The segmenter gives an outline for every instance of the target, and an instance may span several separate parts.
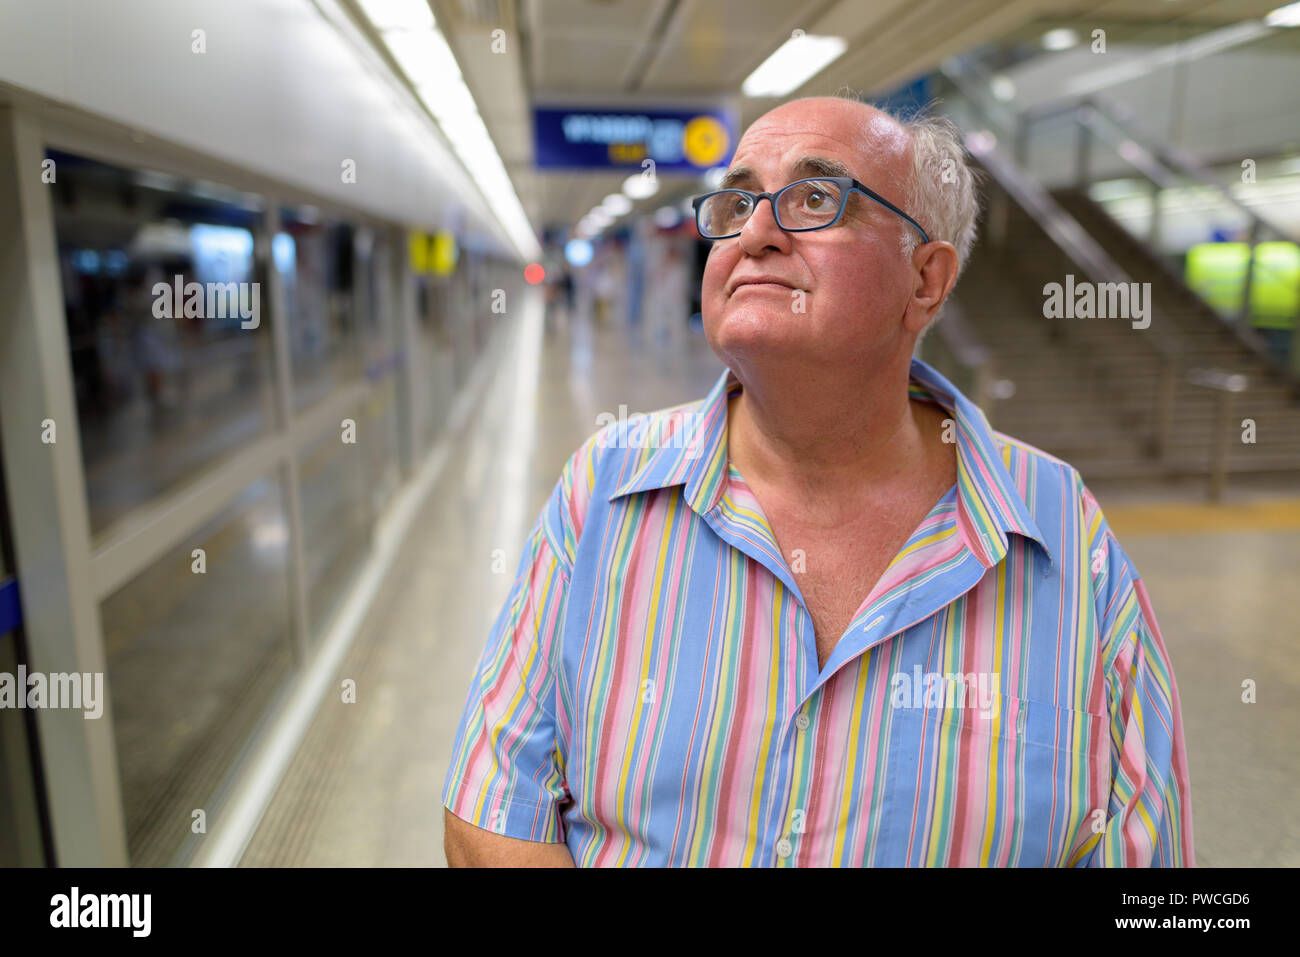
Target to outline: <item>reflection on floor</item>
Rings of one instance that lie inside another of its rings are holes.
[[[534,384],[527,373],[531,343],[526,332],[503,344],[501,366],[466,432],[455,439],[448,462],[337,681],[356,680],[356,704],[326,701],[243,859],[245,865],[425,866],[443,864],[441,791],[454,731],[478,654],[508,589],[522,542],[569,454],[594,430],[600,411],[645,411],[704,396],[723,367],[696,333],[678,347],[642,347],[621,329],[577,324],[545,333]],[[1289,806],[1300,776],[1300,753],[1292,733],[1300,718],[1300,658],[1292,644],[1300,614],[1300,590],[1287,586],[1300,562],[1300,519],[1262,526],[1253,509],[1164,512],[1098,489],[1099,500],[1148,585],[1178,677],[1191,766],[1197,856],[1199,865],[1300,865],[1300,835]],[[1258,684],[1258,704],[1241,704],[1242,682],[1250,677]],[[1264,507],[1271,517],[1300,514],[1295,501]],[[505,551],[507,573],[493,574],[492,553]]]

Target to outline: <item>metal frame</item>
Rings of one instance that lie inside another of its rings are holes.
[[[5,389],[0,407],[0,438],[11,506],[11,528],[23,607],[29,659],[34,672],[105,672],[105,661],[98,605],[94,595],[90,531],[50,196],[40,174],[46,144],[33,117],[19,108],[0,108],[0,250],[0,295],[8,306],[0,315],[0,381]],[[55,857],[58,866],[114,866],[128,863],[110,700],[99,720],[86,720],[80,710],[43,709],[35,715]],[[41,422],[48,418],[55,422],[55,442],[41,443]]]

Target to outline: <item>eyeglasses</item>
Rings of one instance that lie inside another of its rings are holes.
[[[924,229],[908,214],[852,177],[824,177],[798,180],[773,193],[764,192],[758,193],[737,189],[724,189],[694,197],[691,202],[695,210],[697,228],[701,237],[710,240],[728,239],[738,235],[763,198],[771,203],[777,225],[786,232],[804,232],[829,228],[839,222],[843,215],[851,192],[859,192],[902,218],[919,232],[926,244],[930,241]]]

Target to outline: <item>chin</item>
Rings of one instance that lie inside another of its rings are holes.
[[[706,338],[715,353],[726,360],[729,355],[749,353],[758,350],[792,346],[799,337],[799,331],[808,332],[811,328],[805,315],[795,315],[780,305],[737,303],[733,302],[725,305],[719,310],[706,310],[704,314],[704,330]],[[801,320],[796,324],[791,321],[795,319]]]

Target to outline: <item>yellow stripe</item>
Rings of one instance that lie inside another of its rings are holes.
[[[947,527],[941,529],[911,545],[899,552],[890,564],[890,568],[913,552],[952,536],[957,533],[957,527],[955,523]]]
[[[651,655],[659,612],[662,604],[663,574],[667,562],[671,532],[675,525],[679,497],[671,496],[658,552],[644,640],[639,682],[634,692],[634,706],[630,721],[622,766],[620,770],[617,798],[617,813],[622,817],[629,779],[632,755],[637,748],[637,734],[645,696],[643,692],[645,681],[649,679]],[[622,867],[626,865],[626,859],[633,842],[629,840],[625,840],[615,866]],[[630,829],[624,821],[624,834],[630,834]],[[656,687],[653,694],[656,698],[662,691]]]
[[[957,798],[952,776],[948,771],[949,749],[943,721],[939,717],[935,726],[939,741],[934,780],[931,789],[933,801],[931,826],[926,856],[928,866],[940,865],[940,837],[945,833],[951,834],[950,817],[946,818],[940,805],[943,786],[947,785],[950,793],[949,808],[955,807]],[[956,636],[956,620],[958,616],[950,614],[946,616],[944,644],[940,662],[957,661]]]
[[[520,702],[525,693],[527,678],[538,650],[540,625],[534,615],[534,639],[529,650],[528,658],[520,670],[521,678],[506,714],[509,719],[506,723],[513,723],[513,719]],[[500,736],[503,726],[501,722],[493,726],[490,736],[490,750],[494,756],[497,751],[497,740]],[[556,566],[553,562],[549,569],[542,597],[545,598],[549,593]],[[485,791],[480,795],[475,807],[475,820],[480,820],[486,795]],[[503,652],[513,661],[513,655],[507,646]],[[494,682],[500,677],[499,671],[493,678]],[[527,601],[528,596],[524,595],[522,600]]]
[[[835,843],[833,860],[837,861],[842,859],[847,838],[849,813],[851,805],[851,788],[857,763],[857,750],[863,715],[867,707],[867,677],[869,664],[877,655],[881,646],[877,645],[859,660],[857,682],[852,701],[853,705],[848,736],[848,751],[845,764],[844,782],[841,796],[837,838]]]
[[[771,741],[776,712],[777,685],[782,663],[780,610],[784,604],[783,599],[784,585],[777,579],[772,602],[771,645],[769,692],[766,714],[767,718],[759,747],[760,760],[756,768],[755,784],[752,791],[749,834],[741,860],[746,860],[756,847],[758,838],[760,797],[767,770],[767,757],[770,753]]]
[[[1300,499],[1275,499],[1249,503],[1231,504],[1192,504],[1168,503],[1106,507],[1105,512],[1108,522],[1118,535],[1300,529]]]
[[[743,615],[743,601],[739,609],[735,608],[737,592],[745,587],[742,574],[744,554],[733,550],[725,573],[728,579],[726,616],[719,632],[722,644],[722,654],[716,672],[719,687],[715,691],[714,707],[710,724],[713,735],[702,740],[704,760],[693,823],[694,832],[689,859],[696,867],[707,863],[707,858],[703,857],[704,842],[717,834],[714,820],[710,812],[710,800],[718,768],[715,750],[718,744],[717,737],[725,734],[725,711],[730,694],[720,686],[731,669],[736,643],[728,640],[736,614]]]
[[[1003,710],[999,701],[990,739],[989,774],[987,789],[985,833],[981,854],[982,866],[989,866],[990,862],[995,821],[995,813],[999,806],[996,796],[997,790],[997,758],[1002,753],[1008,753],[1013,760],[1018,746],[1007,744],[1004,751],[1000,744]],[[1004,561],[997,566],[998,584],[995,591],[993,667],[1000,668],[1003,658],[1003,639],[1007,592],[1007,574],[1008,562]],[[997,691],[1001,692],[1001,680]]]

